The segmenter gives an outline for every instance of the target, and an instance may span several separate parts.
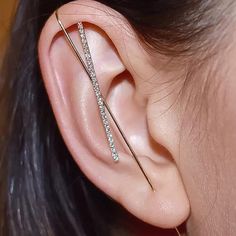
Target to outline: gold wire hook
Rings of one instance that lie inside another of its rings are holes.
[[[177,227],[175,227],[176,233],[177,231],[178,236],[182,236],[181,235]]]

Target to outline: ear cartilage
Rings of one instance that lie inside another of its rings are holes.
[[[83,44],[83,49],[85,53],[86,62],[83,60],[78,50],[70,36],[61,20],[60,20],[58,15],[58,11],[56,9],[55,13],[56,19],[64,34],[75,55],[77,58],[81,63],[84,69],[91,81],[92,82],[97,99],[98,104],[101,108],[100,113],[104,119],[103,124],[109,124],[105,110],[106,107],[106,111],[107,110],[115,125],[123,139],[130,151],[133,157],[141,171],[147,182],[151,188],[154,193],[156,191],[155,190],[151,182],[141,164],[137,156],[125,135],[106,101],[101,93],[96,76],[93,65],[92,60],[88,59],[92,57],[89,51],[88,42],[86,47],[85,48]],[[112,136],[110,136],[111,132],[105,132],[109,134],[109,138],[108,135],[107,136],[112,153],[114,153],[112,157],[116,161],[120,160],[116,150],[111,148],[115,147],[114,146],[114,141]],[[78,25],[79,33],[84,36],[81,37],[82,44],[86,42],[87,42],[85,32],[82,25],[81,21]],[[92,68],[91,66],[92,63]]]
[[[104,128],[109,146],[111,151],[112,158],[116,163],[119,159],[119,156],[115,146],[113,136],[111,130],[109,121],[106,112],[102,94],[101,93],[100,87],[97,79],[96,74],[93,63],[90,50],[88,44],[86,36],[83,25],[80,21],[78,24],[78,28],[81,41],[83,50],[84,51],[85,59],[90,76],[91,81],[93,86],[93,90],[94,90],[98,106],[100,114]]]

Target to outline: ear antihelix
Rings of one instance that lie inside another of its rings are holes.
[[[119,162],[119,155],[115,145],[115,143],[110,126],[109,116],[110,117],[120,134],[124,142],[127,146],[134,159],[143,175],[151,189],[154,193],[156,191],[150,179],[141,164],[135,152],[130,144],[118,122],[104,98],[101,92],[100,87],[96,75],[89,47],[86,36],[85,30],[81,21],[77,24],[79,36],[81,41],[85,59],[84,61],[76,46],[59,17],[57,10],[55,13],[56,19],[62,30],[77,59],[82,65],[89,78],[94,90],[95,95],[101,119],[111,153],[112,158],[116,164]],[[180,236],[180,233],[176,227],[175,229],[177,234]]]

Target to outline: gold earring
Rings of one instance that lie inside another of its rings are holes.
[[[93,86],[93,89],[95,93],[100,114],[106,135],[109,146],[111,151],[111,155],[114,161],[117,162],[119,161],[119,156],[115,146],[113,136],[111,131],[108,117],[105,110],[107,110],[110,116],[117,128],[119,132],[130,151],[133,157],[142,173],[150,187],[153,192],[156,192],[149,178],[137,157],[137,156],[127,139],[125,135],[117,121],[114,115],[105,100],[101,92],[96,76],[92,59],[85,32],[82,22],[79,22],[77,25],[80,38],[82,44],[83,50],[85,57],[85,62],[82,58],[78,50],[66,29],[63,24],[58,15],[58,11],[55,12],[56,19],[62,30],[69,44],[74,51],[75,55],[82,65],[86,72]],[[178,235],[178,236],[182,236],[181,235],[177,227],[175,229]]]

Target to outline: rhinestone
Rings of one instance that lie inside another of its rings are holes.
[[[91,59],[91,57],[88,53],[86,56],[85,54],[86,59],[89,59],[87,60]]]
[[[106,114],[104,109],[100,109],[100,113],[103,123],[106,118]]]
[[[119,159],[119,157],[117,153],[112,153],[112,158],[113,156],[114,161],[118,161]]]
[[[101,112],[103,112],[105,111],[104,106],[100,105],[102,106],[99,106]],[[104,112],[103,118],[104,119],[106,119],[105,114]]]
[[[108,126],[109,124],[108,120],[104,120],[104,122],[103,123]]]
[[[95,92],[99,92],[100,90],[98,86],[94,86],[94,88]]]
[[[103,121],[105,119],[107,119],[105,112],[105,109],[103,107],[101,110],[100,108],[100,112],[102,116]]]
[[[110,142],[109,144],[112,149],[114,146],[114,142]]]
[[[110,132],[110,127],[109,126],[105,126],[105,128],[106,132]]]
[[[79,22],[79,32],[81,35],[84,34],[84,30],[81,24]]]
[[[109,142],[112,142],[113,140],[113,138],[109,136],[108,139]]]
[[[95,79],[96,81],[96,74],[93,72],[90,73],[90,74],[94,82]]]
[[[95,94],[96,92],[96,96],[100,96],[100,91],[96,91]]]
[[[106,133],[108,139],[109,135],[111,132],[109,125],[108,126],[104,126],[106,129],[106,127],[110,130],[106,131]],[[110,143],[110,142],[109,141],[109,143]]]

